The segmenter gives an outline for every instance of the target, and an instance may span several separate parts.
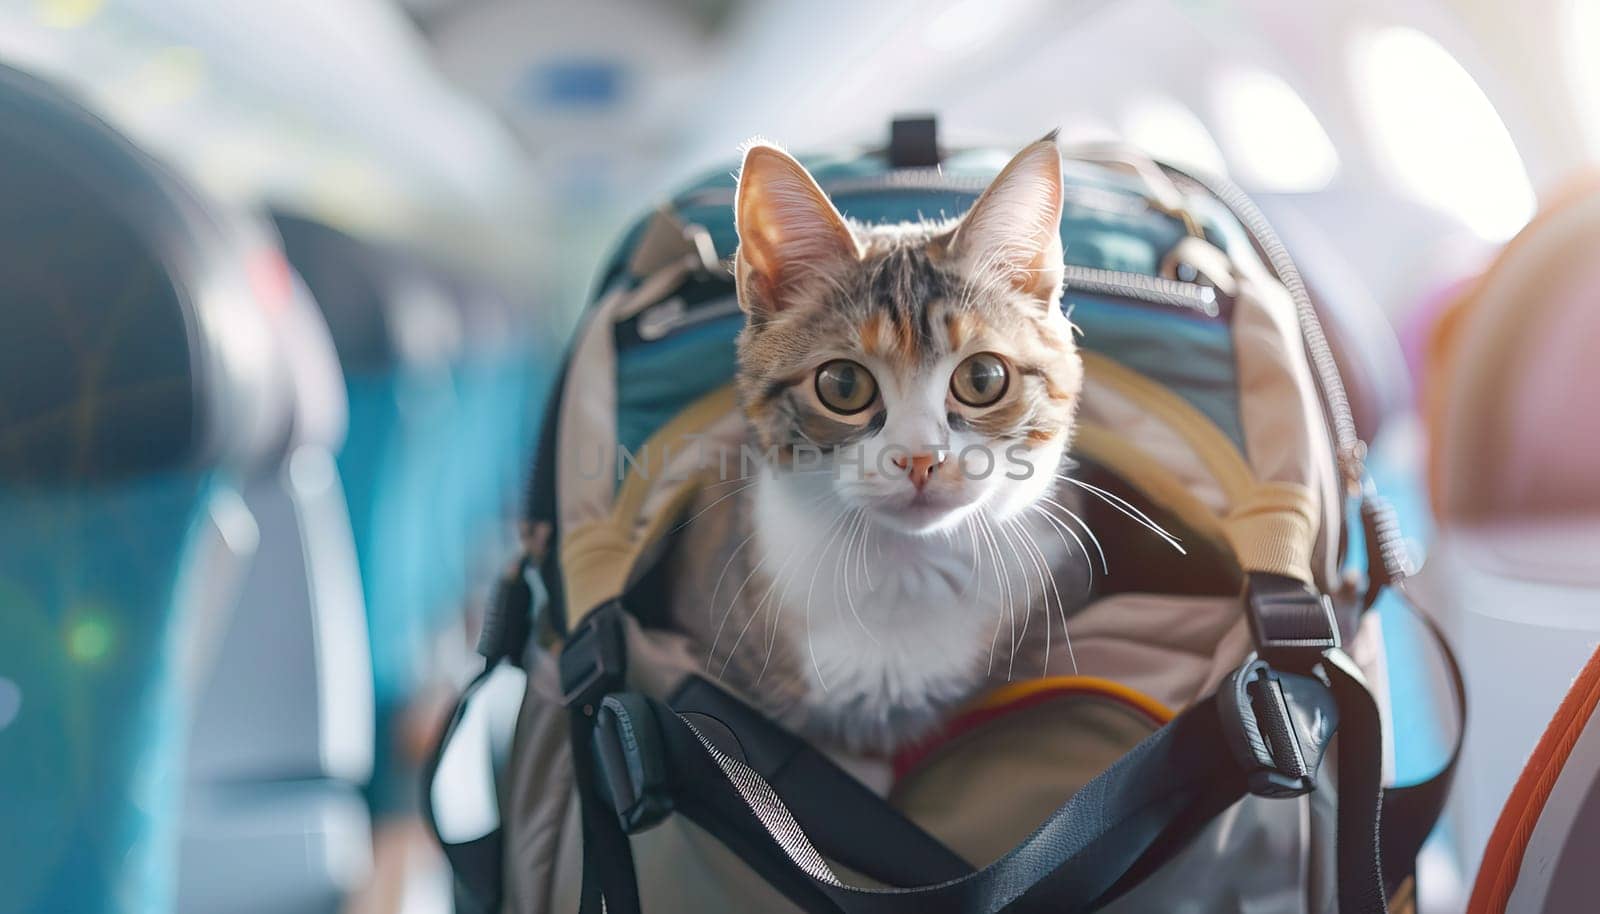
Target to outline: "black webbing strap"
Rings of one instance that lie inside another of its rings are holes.
[[[1439,652],[1450,685],[1459,723],[1447,760],[1436,774],[1418,783],[1384,789],[1381,802],[1382,862],[1385,885],[1392,896],[1415,871],[1417,855],[1443,813],[1462,748],[1467,717],[1466,689],[1459,664],[1445,636],[1433,618],[1416,604],[1405,584],[1414,567],[1394,507],[1368,480],[1361,499],[1360,512],[1367,558],[1368,586],[1363,597],[1363,608],[1370,609],[1384,592],[1389,593],[1422,624]]]
[[[1452,689],[1459,723],[1447,760],[1438,772],[1426,780],[1409,785],[1384,789],[1382,800],[1382,858],[1385,882],[1390,892],[1394,892],[1406,878],[1414,873],[1417,855],[1443,813],[1462,749],[1467,718],[1466,688],[1459,664],[1445,636],[1434,619],[1415,605],[1402,582],[1391,588],[1401,601],[1424,626],[1437,647]]]
[[[1321,671],[1330,685],[1341,715],[1341,736],[1338,746],[1338,804],[1336,816],[1336,867],[1341,914],[1384,914],[1388,911],[1381,839],[1383,733],[1379,709],[1357,665],[1341,649],[1339,631],[1330,599],[1302,581],[1279,575],[1252,572],[1247,578],[1246,613],[1259,656],[1276,668],[1300,672]]]
[[[1323,665],[1342,715],[1341,737],[1337,746],[1338,804],[1336,819],[1336,867],[1341,914],[1380,914],[1388,911],[1386,889],[1382,874],[1380,832],[1383,748],[1381,719],[1377,705],[1358,668],[1343,651],[1329,651]]]
[[[795,817],[797,823],[826,857],[885,885],[910,886],[959,878],[972,872],[972,866],[806,742],[739,699],[701,677],[691,676],[669,700],[670,707],[694,726],[702,738],[726,754],[744,762],[769,785]]]
[[[819,847],[775,789],[741,758],[735,758],[693,724],[693,715],[680,715],[661,703],[646,701],[650,720],[630,720],[630,732],[654,728],[655,735],[635,741],[657,746],[665,756],[673,807],[716,837],[794,903],[808,911],[853,914],[984,914],[1001,910],[1093,911],[1128,884],[1123,879],[1153,853],[1171,853],[1199,826],[1248,792],[1250,761],[1277,741],[1264,736],[1291,725],[1305,750],[1299,758],[1317,761],[1337,713],[1299,713],[1265,722],[1256,715],[1271,709],[1260,690],[1230,681],[1215,700],[1196,704],[1145,740],[1075,794],[1014,850],[983,869],[914,887],[877,890],[844,885],[833,873]],[[1330,709],[1328,687],[1310,677],[1283,674],[1273,680],[1289,709]],[[1224,717],[1251,721],[1247,740],[1230,737]],[[619,714],[639,714],[640,703],[606,701]],[[1376,914],[1382,907],[1346,908],[1346,914]],[[1246,707],[1229,706],[1242,699]]]
[[[580,914],[639,914],[640,908],[636,875],[630,843],[608,801],[600,794],[592,748],[598,709],[604,696],[623,687],[626,658],[621,605],[613,601],[592,610],[580,625],[569,634],[559,658],[561,684],[569,714],[569,734],[582,827],[582,881]]]

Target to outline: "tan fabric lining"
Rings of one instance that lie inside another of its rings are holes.
[[[652,480],[660,478],[674,449],[682,450],[686,437],[700,432],[736,408],[733,388],[728,385],[702,397],[657,431],[639,452],[646,463],[643,472],[632,467],[616,494],[615,503],[608,515],[569,528],[562,542],[561,556],[567,593],[568,627],[576,626],[591,609],[622,594],[639,557],[653,543],[663,538],[706,479],[699,473],[668,483],[671,487],[652,513],[644,516],[640,511],[652,492]]]
[[[1229,544],[1245,571],[1266,571],[1311,581],[1311,551],[1316,536],[1315,501],[1309,489],[1286,482],[1257,483],[1252,471],[1223,433],[1192,406],[1153,380],[1096,354],[1085,354],[1085,372],[1139,404],[1180,434],[1222,486],[1231,509],[1222,519],[1203,504],[1162,463],[1110,429],[1086,421],[1078,428],[1078,449],[1111,467],[1148,495],[1175,512],[1197,532]],[[643,467],[632,467],[617,492],[611,512],[592,521],[571,526],[563,540],[562,551],[571,627],[596,606],[623,593],[641,556],[667,532],[706,480],[703,471],[669,483],[660,482],[672,451],[683,449],[687,436],[698,434],[737,409],[731,385],[699,399],[651,437],[639,453]]]
[[[1227,436],[1196,409],[1172,391],[1149,378],[1097,353],[1084,353],[1085,372],[1098,381],[1115,387],[1180,433],[1222,487],[1230,502],[1238,502],[1254,485],[1254,474]]]
[[[1336,573],[1337,549],[1343,506],[1325,410],[1313,380],[1293,302],[1277,281],[1250,270],[1240,272],[1232,322],[1238,373],[1240,414],[1248,461],[1259,480],[1272,487],[1293,486],[1306,490],[1310,515],[1302,531],[1297,496],[1286,499],[1276,492],[1254,493],[1236,502],[1236,510],[1248,506],[1239,541],[1251,544],[1240,560],[1261,563],[1255,570],[1286,574],[1331,590]],[[1289,540],[1302,535],[1311,537],[1303,549]],[[1266,524],[1265,514],[1276,509],[1283,513]]]

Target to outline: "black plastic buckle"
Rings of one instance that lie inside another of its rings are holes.
[[[526,644],[532,633],[534,621],[541,615],[548,601],[548,593],[537,570],[524,558],[498,582],[493,596],[487,608],[477,645],[477,652],[492,664],[506,657],[520,663]]]
[[[597,783],[600,792],[615,812],[622,830],[628,834],[635,834],[659,823],[674,810],[663,749],[664,743],[654,709],[644,696],[630,691],[606,696],[598,707],[592,744],[599,775]]]
[[[1308,728],[1296,720],[1285,691],[1285,677],[1307,679],[1279,673],[1264,661],[1256,658],[1237,671],[1217,694],[1224,730],[1233,754],[1245,769],[1249,791],[1258,796],[1280,798],[1304,795],[1315,789],[1317,772],[1328,742],[1337,726],[1337,712],[1334,707],[1318,708]]]
[[[565,640],[559,656],[559,668],[562,691],[567,707],[581,709],[586,714],[593,714],[595,707],[605,695],[619,688],[623,684],[626,668],[626,651],[621,615],[623,611],[619,603],[610,600],[589,613],[582,622]]]
[[[1341,640],[1331,599],[1299,580],[1275,574],[1255,573],[1248,576],[1246,606],[1251,633],[1259,656],[1278,668],[1296,672],[1309,672],[1326,652],[1340,647]]]

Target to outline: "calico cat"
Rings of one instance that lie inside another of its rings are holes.
[[[770,144],[749,146],[738,181],[736,281],[746,324],[738,339],[737,392],[754,443],[768,458],[730,507],[736,520],[715,579],[686,579],[680,593],[712,596],[709,614],[688,613],[685,626],[706,643],[707,671],[814,738],[853,750],[888,753],[919,737],[992,678],[1071,672],[1066,623],[1092,569],[1061,482],[1084,375],[1072,327],[1060,306],[1063,258],[1059,230],[1063,189],[1060,157],[1053,134],[1022,149],[960,220],[868,226],[845,220],[800,163]]]

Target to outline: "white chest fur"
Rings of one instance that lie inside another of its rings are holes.
[[[777,483],[757,485],[754,506],[755,555],[768,585],[762,589],[774,632],[782,638],[807,687],[806,705],[810,719],[852,747],[889,747],[933,724],[945,709],[969,696],[986,674],[997,642],[1002,662],[1015,630],[1032,613],[1034,626],[1043,626],[1036,613],[1043,589],[1025,576],[1038,570],[1018,561],[1017,552],[995,533],[998,549],[991,551],[979,521],[950,535],[923,537],[893,532],[856,513],[832,507],[817,508],[818,501]]]

